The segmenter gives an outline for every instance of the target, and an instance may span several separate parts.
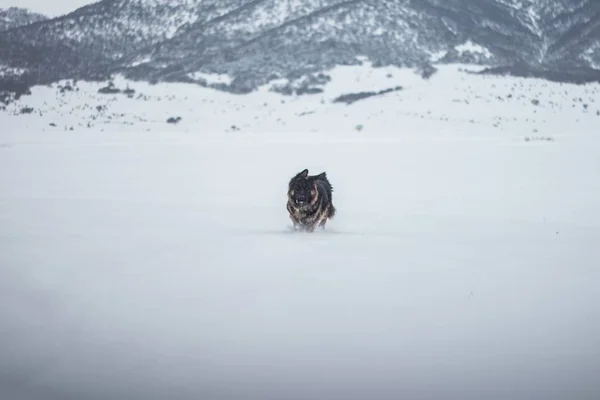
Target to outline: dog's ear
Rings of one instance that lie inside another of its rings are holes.
[[[306,178],[308,177],[308,173],[309,173],[308,169],[305,169],[296,176],[302,178]]]

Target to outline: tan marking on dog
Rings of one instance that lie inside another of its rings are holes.
[[[312,205],[316,204],[319,198],[319,194],[318,189],[316,183],[313,184],[313,188],[311,191],[311,195],[313,198],[311,202],[309,203]]]

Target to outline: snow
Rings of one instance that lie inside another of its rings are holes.
[[[131,28],[146,37],[151,37],[157,35],[163,36],[167,39],[173,38],[179,31],[183,27],[197,21],[199,14],[198,8],[202,1],[200,0],[179,0],[171,1],[167,4],[162,0],[143,0],[125,5],[132,8],[134,12],[139,13],[139,7],[148,12],[157,20],[152,23],[148,23],[144,18],[127,20],[126,22]],[[129,15],[125,12],[124,15]]]
[[[596,62],[594,59],[594,55],[595,56],[597,57],[595,58],[600,60],[600,44],[590,48],[583,54],[583,58],[590,64],[590,67],[595,69],[600,70],[600,62]]]
[[[9,398],[198,399],[536,399],[598,399],[597,372],[600,362],[600,302],[598,261],[600,257],[600,143],[595,112],[583,111],[578,99],[594,100],[599,85],[563,85],[534,80],[472,76],[459,72],[456,66],[444,67],[429,80],[418,79],[409,71],[362,68],[329,70],[333,80],[322,95],[283,97],[264,89],[242,97],[192,85],[129,83],[148,100],[96,94],[97,84],[78,82],[76,91],[58,95],[56,87],[39,87],[0,115],[0,211],[0,385]],[[304,167],[314,174],[326,170],[333,185],[338,214],[323,233],[291,233],[285,208],[287,181]],[[331,103],[346,81],[348,91],[402,84],[406,90],[348,105]],[[15,110],[28,105],[37,109],[33,115],[12,115]],[[162,117],[182,114],[182,123],[168,126]],[[91,116],[98,117],[90,129],[79,125]],[[97,104],[107,105],[103,114],[95,114]],[[353,126],[360,121],[366,128],[359,133]]]
[[[149,56],[144,56],[146,57],[142,57],[136,60],[129,65],[129,67],[135,67],[140,65],[145,64],[151,61],[153,59]]]
[[[259,34],[261,30],[279,26],[289,21],[307,16],[323,7],[328,3],[321,0],[305,0],[301,1],[297,0],[269,0],[260,2],[250,3],[253,7],[241,7],[238,9],[241,13],[236,17],[232,18],[230,22],[225,26],[221,27],[216,26],[207,28],[210,33],[230,34],[233,32],[246,32],[250,34]]]
[[[77,130],[108,131],[112,130],[147,131],[174,130],[184,132],[230,132],[233,126],[246,132],[267,132],[277,134],[281,132],[349,132],[360,124],[366,132],[400,133],[408,129],[397,121],[410,121],[409,128],[425,134],[478,135],[483,128],[501,136],[521,141],[526,136],[570,136],[571,131],[595,132],[598,120],[600,85],[574,85],[550,83],[535,79],[499,78],[469,74],[462,70],[476,71],[484,67],[457,65],[436,66],[440,70],[428,80],[421,79],[412,69],[390,67],[373,68],[365,58],[362,65],[341,66],[322,72],[332,77],[322,93],[302,96],[282,96],[269,90],[282,82],[280,78],[247,95],[235,95],[191,84],[151,84],[128,81],[119,76],[115,76],[115,84],[119,89],[132,88],[136,91],[132,99],[122,94],[110,95],[97,93],[98,89],[106,86],[106,82],[77,82],[78,91],[59,93],[57,87],[68,82],[32,88],[33,95],[24,97],[8,106],[7,112],[0,113],[0,125],[11,131],[17,132],[34,130],[54,132],[72,128]],[[332,101],[339,96],[350,93],[385,90],[399,86],[402,90],[363,100],[350,106]],[[176,125],[166,125],[166,119],[179,116],[183,119]],[[23,107],[32,107],[34,112],[26,116],[19,114]],[[531,106],[537,99],[539,106]]]
[[[430,53],[431,61],[435,63],[436,62],[440,61],[447,53],[448,52],[444,50],[440,50],[440,51]]]
[[[480,53],[489,58],[493,56],[492,55],[490,51],[486,48],[480,45],[476,44],[469,40],[464,43],[455,47],[456,50],[461,54],[465,52]]]
[[[188,74],[189,77],[194,80],[204,80],[208,84],[222,84],[229,85],[233,82],[233,78],[226,74],[206,73],[200,71]]]
[[[17,68],[5,65],[0,64],[0,76],[13,75],[20,75],[24,74],[27,70],[23,68]]]
[[[538,51],[538,62],[543,62],[548,52],[551,43],[547,34],[545,34],[543,29],[540,25],[540,21],[541,17],[538,9],[539,5],[532,3],[527,10],[527,15],[528,15],[530,24],[529,24],[532,31],[538,37],[540,41],[540,45]]]

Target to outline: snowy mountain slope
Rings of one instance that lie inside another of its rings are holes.
[[[454,66],[444,66],[427,81],[406,68],[335,67],[322,94],[282,97],[265,86],[243,97],[193,85],[115,81],[116,87],[134,89],[136,93],[98,93],[105,83],[85,82],[33,87],[34,95],[18,99],[0,116],[0,385],[4,398],[36,400],[67,399],[388,400],[409,399],[522,400],[598,400],[597,370],[600,364],[600,268],[600,187],[599,84],[560,84],[536,79],[502,78],[463,73]],[[325,232],[292,235],[285,209],[287,181],[302,168],[327,172],[333,184],[337,215]],[[399,86],[404,89],[346,104],[334,101],[338,96]],[[179,124],[166,124],[166,117],[183,116]]]
[[[600,63],[600,2],[591,0],[565,5],[561,8],[556,4],[548,2],[548,12],[552,16],[545,19],[554,23],[548,24],[547,29],[551,34],[552,41],[548,51],[552,60],[569,65],[589,62],[590,66],[597,68]],[[575,62],[568,62],[574,58]]]
[[[155,1],[105,0],[56,19],[9,31],[0,38],[0,54],[10,67],[29,71],[22,78],[34,84],[73,78],[99,79],[118,72],[138,80],[195,81],[189,76],[201,73],[225,73],[231,76],[231,84],[217,87],[240,93],[246,93],[275,78],[303,75],[324,70],[336,65],[353,64],[357,56],[366,56],[377,65],[421,66],[431,62],[462,62],[507,67],[504,71],[525,75],[532,73],[554,80],[597,81],[600,77],[598,70],[600,42],[598,26],[600,3],[592,0],[533,1],[529,0],[314,0],[307,1],[241,0],[202,1],[180,0],[168,3]],[[511,67],[517,65],[528,73],[520,73]]]
[[[447,1],[437,0],[413,0],[411,4],[429,14],[439,16],[447,30],[459,32],[467,39],[486,48],[498,57],[504,63],[511,63],[526,59],[528,55],[538,38],[522,21],[519,10],[523,2],[518,0],[509,2],[494,0],[451,0]]]
[[[410,9],[407,1],[333,1],[291,2],[261,1],[255,2],[234,16],[203,24],[198,22],[187,31],[136,56],[147,61],[142,65],[120,70],[132,77],[143,77],[150,70],[153,77],[184,81],[187,74],[202,70],[209,72],[227,73],[237,78],[233,83],[234,91],[250,90],[274,77],[299,74],[330,67],[337,64],[356,63],[355,56],[364,55],[378,63],[394,63],[398,65],[413,65],[427,60],[431,52],[440,50],[441,44],[429,41],[435,35],[426,28],[434,26],[431,18],[424,18]]]
[[[14,7],[12,7],[5,9],[0,9],[0,32],[2,32],[14,28],[27,25],[35,22],[42,21],[47,19],[47,17],[38,13],[32,12],[26,9]]]
[[[155,0],[105,0],[81,8],[67,15],[50,20],[44,23],[11,30],[0,36],[0,54],[15,66],[31,69],[30,75],[34,75],[34,81],[50,81],[57,76],[93,76],[102,73],[112,62],[136,50],[172,37],[177,31],[201,18],[211,18],[225,12],[235,6],[236,2],[188,0],[179,0],[167,2]]]
[[[593,0],[559,1],[549,0],[428,0],[420,1],[414,0],[413,5],[427,9],[429,13],[442,16],[454,25],[454,29],[463,29],[474,42],[488,47],[495,53],[504,57],[504,62],[518,63],[519,61],[534,65],[557,66],[567,65],[592,66],[583,55],[600,46],[600,2]]]

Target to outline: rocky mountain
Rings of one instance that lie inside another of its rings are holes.
[[[182,81],[209,84],[199,73],[209,72],[227,74],[233,79],[212,86],[239,93],[245,93],[274,78],[294,79],[320,72],[333,65],[359,63],[357,56],[365,56],[376,64],[421,67],[435,63],[460,62],[490,65],[489,72],[541,76],[556,80],[585,81],[600,80],[600,1],[596,0],[171,0],[103,0],[62,17],[8,30],[0,35],[0,59],[20,74],[17,78],[28,83],[44,83],[66,78],[105,79],[111,74],[121,73],[132,79]]]
[[[439,16],[449,29],[462,31],[475,42],[482,44],[495,54],[501,56],[509,63],[524,63],[536,66],[574,66],[600,68],[600,2],[595,0],[412,0],[413,4],[425,12]]]
[[[0,36],[0,59],[10,60],[12,66],[28,70],[27,79],[46,82],[65,76],[82,77],[91,77],[105,74],[113,63],[128,54],[174,36],[180,27],[196,19],[204,12],[200,5],[202,0],[174,0],[169,2],[154,0],[105,0],[81,8],[67,15],[38,24],[12,29]]]
[[[34,13],[26,9],[14,7],[6,9],[0,9],[0,32],[2,32],[14,28],[31,24],[32,23],[48,19],[45,16],[37,13]]]
[[[321,0],[295,1],[264,0],[248,2],[230,13],[208,21],[197,21],[175,37],[132,54],[119,63],[119,70],[137,78],[149,76],[155,79],[185,80],[198,71],[225,73],[235,78],[229,87],[238,93],[248,91],[272,78],[285,77],[291,78],[318,71],[336,64],[357,63],[356,57],[362,54],[378,64],[416,65],[428,61],[433,53],[444,50],[446,42],[437,38],[439,31],[432,16],[415,12],[408,1],[386,0]]]

